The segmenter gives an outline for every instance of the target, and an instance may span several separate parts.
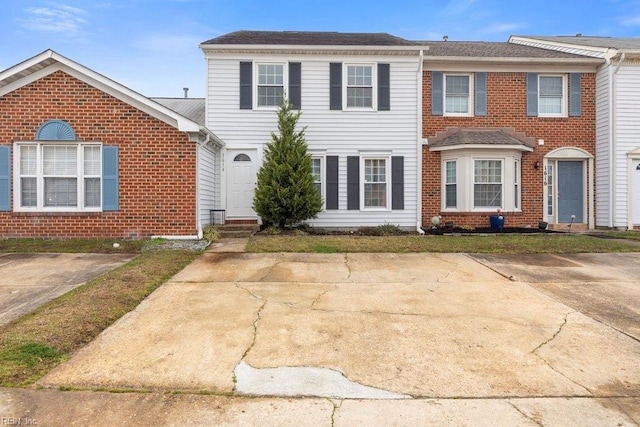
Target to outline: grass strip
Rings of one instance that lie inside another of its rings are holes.
[[[0,328],[0,386],[6,387],[25,386],[30,385],[60,363],[70,357],[73,352],[93,340],[96,336],[122,316],[133,309],[148,295],[200,255],[196,252],[179,250],[162,250],[143,253],[128,263],[67,293],[9,324]]]
[[[281,252],[326,253],[330,252],[399,253],[422,252],[449,253],[533,254],[540,253],[583,253],[640,252],[640,247],[623,241],[606,239],[576,234],[500,234],[496,235],[450,236],[389,236],[381,237],[359,236],[308,236],[290,235],[252,236],[248,243],[247,252]]]

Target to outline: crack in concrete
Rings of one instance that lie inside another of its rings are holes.
[[[260,321],[262,312],[268,301],[264,301],[260,308],[256,311],[256,317],[252,325],[254,330],[253,337],[252,341],[248,348],[246,349],[241,358],[239,364],[242,363],[248,354],[255,345],[257,339],[258,327],[258,322]]]
[[[285,262],[287,261],[285,261],[276,259],[276,260],[269,268],[266,274],[262,277],[257,280],[259,282],[265,281],[265,279],[271,275],[275,267]]]
[[[537,351],[555,339],[561,332],[568,321],[568,317],[573,314],[580,313],[577,311],[571,311],[573,312],[566,313],[564,317],[563,322],[559,327],[557,331],[548,339],[539,345],[530,352],[537,357],[542,361],[553,371],[574,384],[583,389],[587,392],[589,396],[593,396],[593,392],[587,387],[581,384],[575,380],[569,377],[564,373],[557,369],[548,361],[543,357],[537,353]]]
[[[347,269],[348,273],[347,280],[350,280],[351,278],[352,273],[351,268],[349,265],[349,261],[348,254],[345,253],[344,256],[345,261],[344,262],[345,266]]]
[[[319,296],[315,299],[314,300],[309,307],[310,309],[315,310],[314,307],[315,304],[318,303],[321,298],[328,293],[332,291],[331,290],[327,290],[317,295]],[[337,285],[334,284],[333,287],[334,287],[333,291],[337,290]]]
[[[524,417],[537,425],[541,427],[544,427],[544,424],[532,417],[528,415],[515,405],[512,401],[508,400],[507,399],[507,403],[511,406],[519,413]]]
[[[331,415],[331,426],[334,427],[335,425],[335,416],[338,409],[340,409],[343,402],[343,400],[338,400],[337,403],[332,399],[328,398],[326,399],[332,404],[333,408]]]

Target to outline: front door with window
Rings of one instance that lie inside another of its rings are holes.
[[[584,195],[584,161],[557,161],[557,219],[558,223],[583,223],[585,218],[584,213],[585,200]]]
[[[253,150],[227,150],[227,209],[226,216],[230,219],[254,219],[256,215],[252,207],[257,173],[256,167],[257,159],[257,152],[254,148]]]

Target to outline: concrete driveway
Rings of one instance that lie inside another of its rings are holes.
[[[621,285],[630,311],[640,296],[633,268],[614,269],[609,258],[557,259],[555,267],[535,265],[529,268],[532,259],[439,254],[230,254],[208,252],[202,256],[69,360],[37,383],[44,388],[118,389],[197,392],[253,397],[248,399],[212,397],[194,408],[178,397],[170,406],[185,419],[197,416],[217,424],[233,424],[284,409],[291,424],[347,425],[362,424],[413,425],[430,421],[469,425],[635,425],[640,422],[640,344],[632,328],[637,318],[630,319],[629,326],[610,324],[579,308],[580,284],[608,283],[604,276],[611,273],[612,296]],[[105,410],[112,415],[135,399],[137,412],[158,407],[158,399],[77,394],[78,399],[103,399],[114,407]],[[532,276],[550,268],[576,268],[574,278],[553,282]],[[572,283],[576,289],[559,298],[549,283]],[[639,265],[640,254],[626,254],[620,266]],[[93,412],[82,419],[101,421]],[[602,270],[591,270],[596,262]],[[571,261],[581,266],[567,267]]]
[[[72,289],[127,262],[132,259],[132,255],[108,254],[23,254],[7,253],[0,256],[0,326],[6,324],[19,317],[32,311],[44,303],[60,296]]]

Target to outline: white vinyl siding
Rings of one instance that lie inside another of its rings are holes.
[[[609,81],[610,75],[613,71],[613,66],[601,66],[596,75],[596,127],[595,184],[596,186],[595,199],[596,206],[595,211],[595,225],[601,227],[613,227],[610,205],[612,194],[610,180],[612,148],[610,140],[610,132],[611,128],[610,124],[611,112],[609,103],[610,101],[610,88]]]
[[[198,172],[199,202],[200,225],[205,225],[211,223],[211,210],[216,209],[220,206],[220,172],[219,157],[220,149],[209,144],[202,146],[198,146],[198,159],[199,163]],[[223,219],[219,216],[214,221],[220,221]]]
[[[417,197],[420,186],[417,178],[418,158],[418,143],[422,137],[418,128],[418,102],[419,90],[417,77],[418,57],[383,56],[362,56],[362,63],[390,63],[391,110],[373,112],[369,109],[329,110],[329,63],[343,62],[343,71],[346,65],[357,63],[353,55],[337,56],[285,55],[275,57],[266,55],[208,54],[208,72],[207,125],[225,142],[228,149],[241,148],[257,148],[260,164],[264,144],[269,141],[271,132],[277,131],[277,119],[275,111],[266,109],[239,110],[239,61],[270,62],[301,62],[302,104],[303,108],[299,123],[299,130],[306,126],[305,138],[310,152],[321,151],[327,156],[338,156],[338,210],[322,211],[310,224],[320,227],[350,227],[373,226],[391,223],[407,228],[415,228],[417,212]],[[404,156],[404,210],[371,211],[347,210],[347,156],[364,156],[361,150],[388,151],[393,156]]]

